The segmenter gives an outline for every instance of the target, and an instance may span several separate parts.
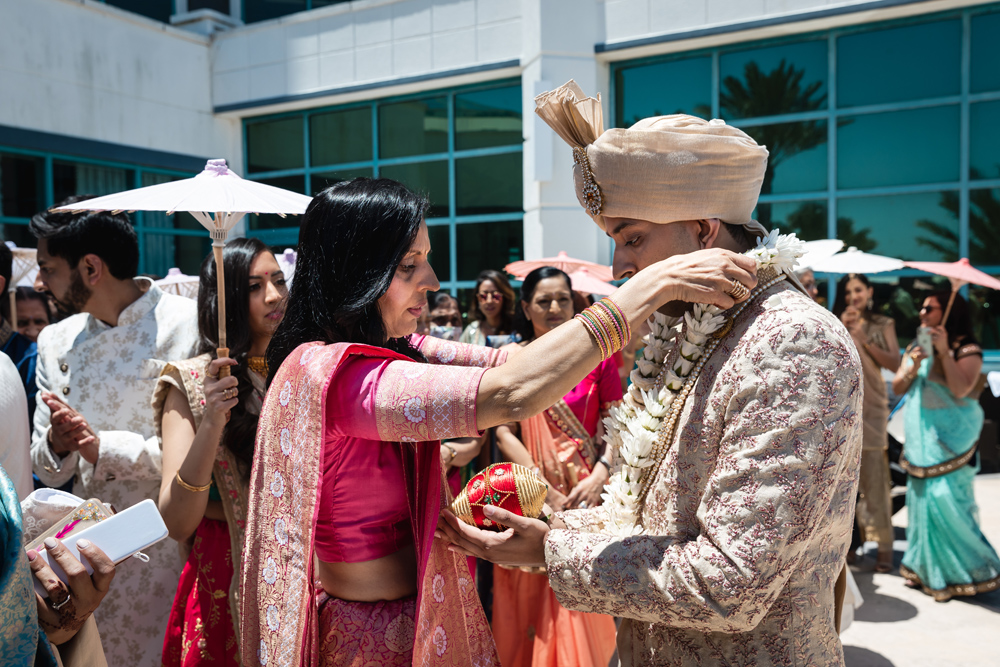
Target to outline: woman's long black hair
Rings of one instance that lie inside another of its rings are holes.
[[[529,341],[535,338],[534,327],[524,314],[523,303],[530,303],[539,282],[545,279],[555,277],[562,277],[572,295],[572,283],[570,277],[560,269],[548,265],[531,271],[522,282],[520,297],[515,310],[513,324],[514,332],[521,336],[522,340]]]
[[[230,450],[238,462],[243,479],[248,481],[252,464],[254,444],[259,417],[247,411],[246,402],[254,390],[247,361],[253,341],[249,324],[250,284],[250,271],[254,259],[263,252],[271,252],[267,245],[255,238],[238,238],[227,242],[223,251],[223,264],[225,273],[227,341],[230,351],[229,356],[239,364],[232,368],[232,375],[238,379],[238,404],[231,410],[231,417],[223,432],[222,444]],[[210,253],[203,261],[199,275],[198,312],[199,340],[199,354],[210,353],[214,358],[218,343],[218,321],[217,278],[214,254]]]
[[[271,380],[284,359],[301,344],[312,341],[359,343],[387,348],[417,360],[424,360],[405,338],[388,339],[377,300],[386,293],[398,266],[415,239],[428,206],[427,201],[391,179],[358,178],[350,181],[338,183],[318,193],[308,207],[301,223],[294,279],[284,317],[266,350]]]
[[[846,309],[847,305],[846,297],[847,285],[850,280],[857,280],[863,283],[867,287],[871,287],[870,281],[864,274],[856,273],[850,273],[845,275],[838,281],[835,296],[834,304],[832,312],[838,319]],[[866,303],[865,309],[862,315],[867,318],[871,315],[872,311]]]

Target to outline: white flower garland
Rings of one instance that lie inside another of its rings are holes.
[[[684,337],[679,337],[682,330],[680,318],[669,318],[657,312],[649,319],[650,333],[644,340],[646,346],[631,375],[632,384],[620,405],[612,409],[609,417],[604,420],[605,432],[604,439],[610,446],[617,464],[602,497],[609,514],[608,530],[621,537],[641,534],[643,529],[638,516],[649,475],[653,475],[660,462],[654,451],[658,435],[674,401],[696,367],[705,352],[711,337],[726,324],[727,319],[717,306],[695,304],[693,310],[684,314]],[[758,238],[756,247],[745,254],[758,260],[758,270],[770,267],[779,275],[791,273],[804,251],[804,244],[793,234],[781,235],[775,230],[762,238]],[[669,355],[671,345],[681,347],[671,367],[664,367],[664,361]],[[669,430],[675,425],[676,414],[670,417]]]

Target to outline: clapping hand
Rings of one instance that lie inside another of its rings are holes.
[[[51,412],[50,421],[49,439],[53,452],[62,455],[78,451],[83,458],[90,463],[96,465],[99,454],[100,439],[90,426],[86,419],[56,395],[50,392],[40,392],[39,396]]]

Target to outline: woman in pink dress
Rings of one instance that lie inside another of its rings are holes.
[[[427,203],[393,180],[354,179],[323,190],[312,200],[301,223],[296,273],[285,316],[268,349],[270,376],[255,447],[241,587],[242,661],[252,665],[497,665],[496,649],[464,558],[433,537],[440,512],[449,499],[442,483],[440,439],[478,436],[483,429],[536,415],[563,397],[608,355],[607,341],[581,321],[567,322],[525,348],[504,365],[505,352],[412,335],[430,292],[440,287],[427,258],[431,250],[424,214]],[[622,318],[635,325],[669,301],[701,301],[731,308],[734,279],[752,288],[756,283],[753,260],[725,251],[713,250],[658,262],[629,281],[614,297]],[[548,529],[543,521],[531,521],[534,540]]]

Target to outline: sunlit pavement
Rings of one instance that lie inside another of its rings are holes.
[[[956,598],[944,603],[935,602],[929,596],[905,586],[896,569],[890,574],[874,574],[874,544],[870,544],[867,557],[859,560],[853,571],[865,603],[856,612],[855,621],[842,635],[847,667],[996,667],[1000,664],[1000,591],[968,598]],[[983,531],[995,548],[1000,546],[1000,474],[977,476],[975,490]],[[897,569],[906,547],[905,532],[907,518],[905,509],[894,516],[893,523],[896,528],[895,563]]]

